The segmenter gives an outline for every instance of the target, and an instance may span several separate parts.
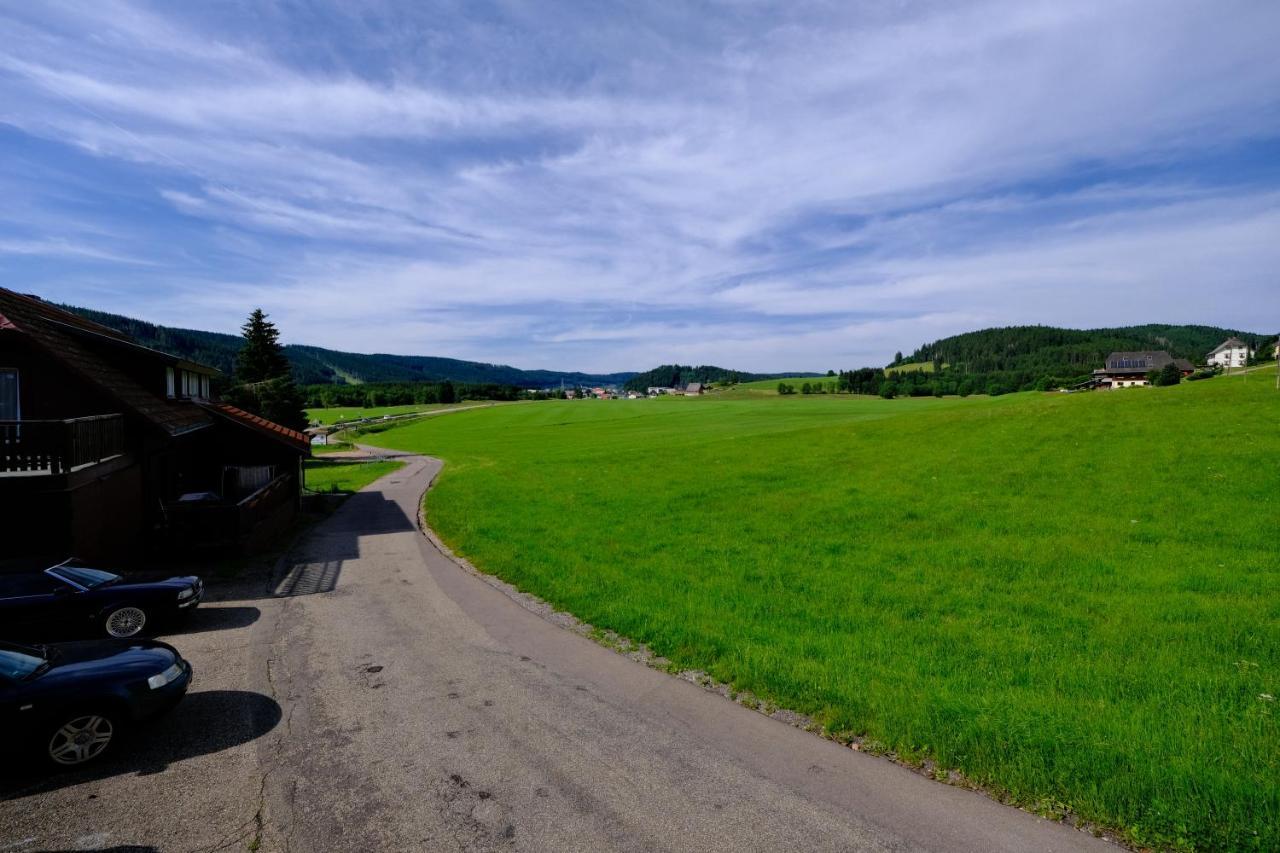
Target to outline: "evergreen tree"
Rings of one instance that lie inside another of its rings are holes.
[[[236,379],[243,384],[254,383],[276,378],[289,372],[291,367],[279,342],[279,332],[275,325],[268,320],[266,314],[259,308],[254,310],[241,329],[245,342],[237,356],[236,365]]]
[[[288,428],[300,430],[307,426],[303,397],[293,379],[289,363],[279,342],[279,332],[261,309],[255,309],[242,328],[245,343],[237,356],[236,383],[227,396],[237,406]]]
[[[451,404],[456,402],[456,391],[451,381],[446,380],[440,385],[439,400],[441,404]]]

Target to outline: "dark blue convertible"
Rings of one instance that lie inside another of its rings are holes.
[[[192,668],[173,647],[157,641],[98,640],[48,645],[20,645],[0,640],[0,752],[35,756],[55,766],[76,766],[99,757],[114,745],[130,726],[171,709],[185,694],[192,678]]]
[[[197,576],[178,577],[152,582],[131,583],[119,575],[86,566],[76,560],[67,560],[42,570],[0,573],[0,636],[13,640],[43,640],[95,633],[115,638],[132,637],[159,623],[190,612],[198,606],[203,594],[203,584]]]

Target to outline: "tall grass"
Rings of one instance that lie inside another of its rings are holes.
[[[1280,693],[1280,396],[1268,384],[1215,380],[1174,387],[1082,395],[1020,395],[962,400],[815,397],[542,403],[430,419],[380,434],[380,444],[439,455],[449,462],[428,502],[429,519],[446,541],[476,564],[593,623],[646,642],[657,652],[784,706],[815,714],[831,729],[865,735],[910,760],[931,759],[1032,807],[1070,809],[1142,843],[1201,849],[1280,849],[1280,734],[1275,697]]]

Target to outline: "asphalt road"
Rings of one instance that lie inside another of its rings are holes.
[[[440,463],[410,456],[405,467],[354,496],[301,542],[270,590],[214,604],[198,614],[211,628],[173,639],[202,672],[194,693],[148,742],[150,760],[126,759],[85,776],[36,783],[0,802],[0,850],[141,848],[159,850],[405,850],[660,851],[824,850],[1035,851],[1116,850],[1102,841],[807,734],[610,651],[532,612],[439,553],[415,526],[417,503]],[[208,728],[200,746],[174,746]]]

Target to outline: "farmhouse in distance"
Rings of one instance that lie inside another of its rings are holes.
[[[1247,366],[1248,361],[1254,354],[1254,350],[1244,341],[1237,337],[1231,336],[1208,354],[1207,361],[1210,366],[1218,366],[1226,368]]]
[[[1189,360],[1181,358],[1174,359],[1167,351],[1144,351],[1142,352],[1113,352],[1106,358],[1106,366],[1093,372],[1092,383],[1094,387],[1104,390],[1145,386],[1150,384],[1148,374],[1154,371],[1159,371],[1171,364],[1175,365],[1183,379],[1194,372],[1194,367]]]

